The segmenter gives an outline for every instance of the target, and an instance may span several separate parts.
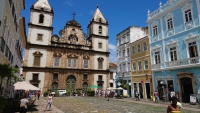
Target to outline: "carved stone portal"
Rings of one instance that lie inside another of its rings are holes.
[[[194,75],[193,77],[193,73],[187,72],[180,72],[178,73],[177,74],[177,80],[179,91],[179,98],[181,103],[182,101],[182,92],[181,79],[184,78],[190,78],[192,82],[193,93],[196,94],[196,81]]]

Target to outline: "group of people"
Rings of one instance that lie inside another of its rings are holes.
[[[21,96],[20,105],[20,113],[26,113],[27,111],[27,105],[31,102],[29,102],[28,98],[31,98],[31,94],[35,93],[34,94],[36,98],[36,94],[38,98],[39,101],[40,95],[40,91],[35,91],[37,90],[33,91],[28,90],[24,93],[26,94]]]
[[[96,90],[96,95],[100,97],[104,97],[108,99],[106,100],[109,101],[109,96],[110,98],[111,91],[107,89],[108,90]]]
[[[26,113],[27,111],[27,105],[30,103],[28,99],[26,98],[30,98],[31,92],[32,91],[26,91],[25,94],[27,94],[23,96],[20,101],[20,113]],[[44,109],[44,111],[49,110],[51,109],[51,105],[53,100],[53,96],[52,96],[51,92],[49,92],[47,100],[47,104]],[[41,93],[40,91],[34,91],[35,98],[37,95],[38,100],[39,100]]]

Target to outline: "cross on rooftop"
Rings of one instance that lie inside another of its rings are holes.
[[[75,19],[76,13],[74,12],[72,13],[73,17],[73,21]]]

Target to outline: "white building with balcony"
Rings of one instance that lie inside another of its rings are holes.
[[[131,67],[130,62],[131,64],[130,57],[130,48],[129,44],[137,40],[142,37],[146,37],[144,36],[148,35],[144,32],[143,27],[130,26],[118,34],[117,35],[117,66],[117,78],[121,80],[120,83],[121,81],[123,86],[123,84],[127,84],[131,82]]]
[[[200,40],[199,41],[200,33],[200,0],[168,0],[163,6],[160,2],[159,8],[151,13],[148,10],[148,17],[147,21],[149,30],[150,43],[151,53],[152,73],[154,85],[154,91],[157,90],[161,99],[164,97],[170,97],[170,93],[174,92],[178,93],[180,103],[181,102],[190,102],[190,94],[197,94],[200,83]]]

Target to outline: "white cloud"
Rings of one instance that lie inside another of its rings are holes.
[[[74,5],[73,4],[71,0],[65,0],[65,2],[64,3],[70,6]]]
[[[110,62],[116,62],[117,61],[116,52],[116,45],[109,43],[108,47],[110,54],[109,56]]]

